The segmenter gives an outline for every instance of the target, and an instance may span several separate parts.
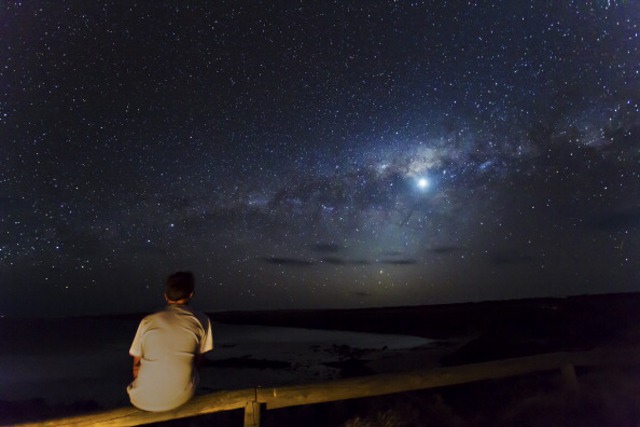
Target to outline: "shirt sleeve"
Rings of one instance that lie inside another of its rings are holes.
[[[204,327],[205,333],[200,343],[199,353],[202,354],[212,350],[214,345],[213,342],[211,323],[207,316],[204,323],[205,323]]]
[[[136,357],[142,357],[142,343],[143,329],[143,325],[144,321],[139,324],[139,325],[133,341],[129,350],[129,355]]]

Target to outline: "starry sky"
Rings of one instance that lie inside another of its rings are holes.
[[[197,307],[205,310],[354,307],[429,304],[598,293],[640,291],[640,5],[637,0],[427,1],[245,1],[1,0],[0,5],[0,315],[67,315],[142,311],[162,305],[162,280],[174,270],[189,269],[197,275]]]

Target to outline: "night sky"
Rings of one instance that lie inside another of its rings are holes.
[[[428,304],[614,292],[640,291],[640,4],[637,0],[431,1],[50,1],[0,1],[0,315],[66,315],[144,311],[162,305],[162,283],[167,274],[180,269],[193,270],[197,278],[197,307],[205,310],[352,307]]]

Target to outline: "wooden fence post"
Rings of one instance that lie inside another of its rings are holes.
[[[568,391],[575,392],[580,392],[580,385],[579,385],[574,365],[568,361],[562,366],[561,370],[563,382]]]
[[[263,405],[258,402],[254,401],[248,401],[244,409],[244,427],[260,427],[260,422],[262,407]]]
[[[254,396],[253,400],[246,402],[244,410],[244,427],[260,427],[261,413],[264,409],[264,405],[258,401],[258,391],[259,387],[254,388]]]

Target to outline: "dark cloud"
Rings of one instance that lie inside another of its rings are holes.
[[[350,259],[338,257],[323,257],[321,260],[322,262],[333,265],[344,265],[359,266],[368,265],[372,263],[368,260],[360,259]]]
[[[360,291],[356,291],[358,292],[353,292],[353,295],[359,297],[364,298],[368,298],[372,296],[373,296],[373,294],[368,292]]]
[[[419,262],[417,260],[413,259],[398,259],[394,260],[381,260],[380,262],[381,264],[398,265],[411,265],[416,264]]]
[[[322,257],[322,262],[335,265],[345,265],[346,263],[344,259],[337,257],[324,257],[323,259]]]
[[[296,258],[272,257],[266,257],[261,259],[268,264],[273,264],[287,266],[303,267],[307,267],[313,265],[314,263],[310,261],[302,259]]]

